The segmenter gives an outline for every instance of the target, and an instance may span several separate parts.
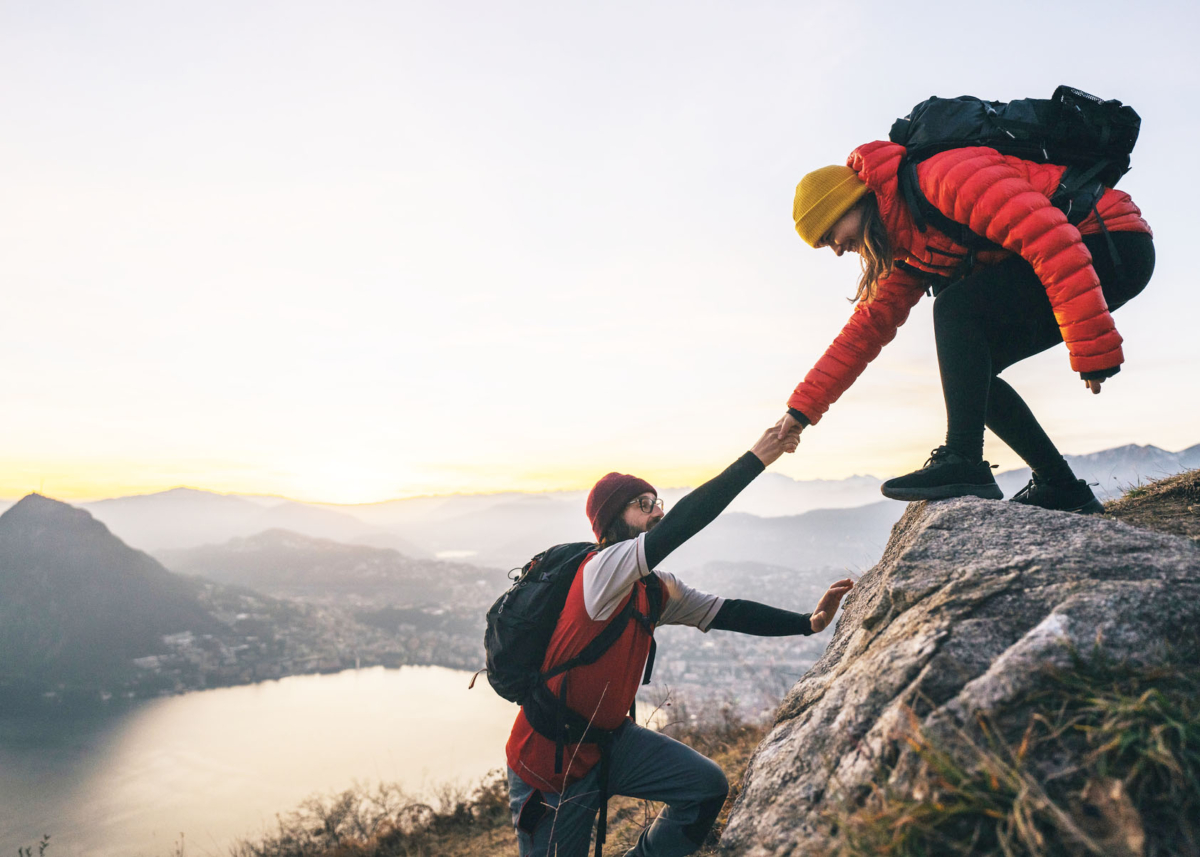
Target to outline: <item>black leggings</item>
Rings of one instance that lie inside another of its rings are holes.
[[[1045,290],[1029,263],[1015,256],[952,284],[938,294],[933,310],[937,351],[947,414],[947,446],[975,461],[982,458],[984,424],[1042,476],[1049,478],[1071,477],[1069,468],[1024,401],[998,374],[1010,365],[1061,343],[1063,339]],[[1084,236],[1110,312],[1142,292],[1152,273],[1155,259],[1152,237],[1146,233],[1110,233],[1122,265],[1115,267],[1104,235]]]

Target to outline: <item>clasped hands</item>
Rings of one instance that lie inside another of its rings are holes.
[[[773,426],[767,429],[751,450],[762,462],[766,467],[773,463],[784,453],[794,453],[798,447],[800,439],[800,424],[787,414]],[[795,426],[794,430],[785,426],[785,420],[791,420]]]

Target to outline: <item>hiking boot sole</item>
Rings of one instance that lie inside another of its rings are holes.
[[[1104,512],[1104,505],[1098,500],[1093,498],[1084,504],[1080,506],[1072,508],[1058,509],[1040,506],[1032,503],[1022,503],[1021,501],[1013,499],[1009,501],[1033,508],[1041,508],[1050,511],[1062,511],[1070,513],[1075,513],[1087,515],[1094,514],[1099,514]]]
[[[889,488],[886,484],[880,488],[884,496],[890,499],[908,501],[948,499],[957,497],[972,496],[984,499],[997,500],[1003,499],[1003,493],[998,485],[994,483],[989,485],[965,484],[958,484],[935,486],[924,488]]]

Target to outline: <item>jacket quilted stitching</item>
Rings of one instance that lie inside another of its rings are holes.
[[[1015,252],[1028,261],[1044,285],[1068,349],[1072,369],[1081,373],[1109,369],[1122,364],[1121,336],[1117,333],[1081,236],[1102,230],[1094,212],[1076,227],[1049,201],[1066,168],[1003,155],[987,146],[945,151],[918,164],[918,181],[923,193],[940,211],[1005,249],[977,253],[976,265],[991,265]],[[887,344],[923,294],[928,281],[913,272],[898,267],[878,284],[876,299],[858,304],[848,323],[787,401],[815,424]],[[945,274],[967,250],[931,225],[921,234],[900,194],[897,174],[905,148],[889,142],[873,142],[853,150],[847,162],[874,193],[897,260],[930,274]],[[1151,232],[1129,195],[1110,188],[1096,205],[1109,231]]]

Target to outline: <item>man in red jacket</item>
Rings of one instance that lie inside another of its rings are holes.
[[[634,618],[596,661],[574,667],[545,681],[547,703],[528,702],[518,715],[507,745],[511,810],[522,857],[581,857],[586,854],[593,818],[610,793],[664,802],[667,806],[627,854],[639,857],[680,857],[698,850],[725,800],[729,785],[717,764],[675,740],[639,726],[628,717],[638,689],[653,662],[653,631],[658,624],[680,624],[767,636],[814,634],[830,624],[843,596],[854,586],[849,578],[833,584],[811,614],[799,614],[750,601],[723,598],[696,591],[656,566],[671,552],[721,514],[738,493],[782,453],[796,449],[798,431],[781,437],[775,426],[723,473],[691,492],[667,515],[652,485],[631,475],[610,473],[595,484],[587,500],[587,514],[599,544],[582,559],[542,664],[543,674],[576,657],[632,602]],[[564,718],[581,723],[576,733],[568,731]],[[596,840],[603,843],[604,821],[602,817]]]

